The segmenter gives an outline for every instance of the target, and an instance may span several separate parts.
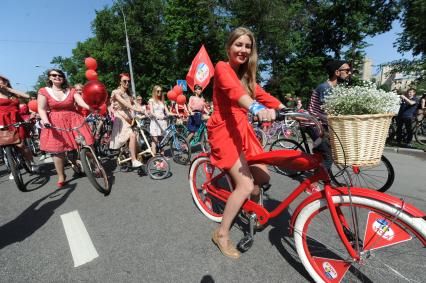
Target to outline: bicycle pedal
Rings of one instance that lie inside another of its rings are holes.
[[[247,235],[244,237],[238,242],[237,247],[241,252],[245,252],[251,248],[253,244],[254,240],[252,236],[251,235]]]

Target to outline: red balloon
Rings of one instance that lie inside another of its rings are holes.
[[[104,104],[102,104],[99,108],[99,115],[105,115],[107,111],[107,106],[105,102]]]
[[[32,100],[28,102],[28,108],[32,111],[38,113],[38,105],[37,100]]]
[[[170,90],[167,94],[167,98],[172,101],[176,101],[177,96],[179,96],[172,90]]]
[[[92,70],[96,70],[97,68],[97,62],[94,58],[90,57],[89,57],[85,59],[85,64],[87,68],[87,69]]]
[[[178,95],[176,99],[177,103],[181,105],[185,104],[186,102],[186,97],[182,94],[180,95]]]
[[[83,100],[90,106],[95,109],[98,109],[102,104],[106,103],[108,96],[107,91],[105,87],[101,82],[92,80],[85,84],[83,88]]]
[[[87,79],[90,81],[98,80],[98,76],[96,72],[97,71],[92,70],[88,69],[90,70],[87,70],[85,74]]]
[[[178,85],[175,85],[173,88],[173,90],[178,96],[183,94],[183,90],[182,86]]]

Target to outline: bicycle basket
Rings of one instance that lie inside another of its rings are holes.
[[[333,159],[335,163],[359,166],[373,166],[379,164],[384,148],[391,120],[394,114],[374,114],[370,115],[359,115],[331,116],[327,116],[328,124],[332,130],[330,133],[330,141]]]
[[[10,145],[17,144],[21,142],[19,134],[20,133],[16,130],[11,131],[7,129],[3,129],[5,130],[0,130],[0,145]]]

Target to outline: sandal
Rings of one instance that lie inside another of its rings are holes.
[[[212,240],[217,246],[222,253],[224,255],[231,258],[236,259],[240,258],[240,253],[235,247],[230,240],[227,241],[227,245],[225,246],[221,245],[219,241],[219,237],[220,238],[223,236],[219,235],[219,228],[217,228],[213,233]]]

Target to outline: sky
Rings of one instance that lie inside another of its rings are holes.
[[[57,56],[70,57],[72,53],[72,49],[76,47],[77,42],[81,42],[93,36],[91,26],[96,15],[95,10],[101,10],[106,6],[110,7],[114,0],[4,0],[0,0],[2,12],[0,23],[2,30],[0,38],[0,74],[9,78],[14,88],[24,91],[31,90],[41,74],[47,69],[53,66],[50,63],[53,57]],[[399,23],[394,22],[392,30],[367,40],[371,45],[366,50],[366,57],[373,59],[373,65],[377,65],[394,60],[403,58],[412,59],[411,54],[400,55],[393,46],[398,33],[402,31]]]

